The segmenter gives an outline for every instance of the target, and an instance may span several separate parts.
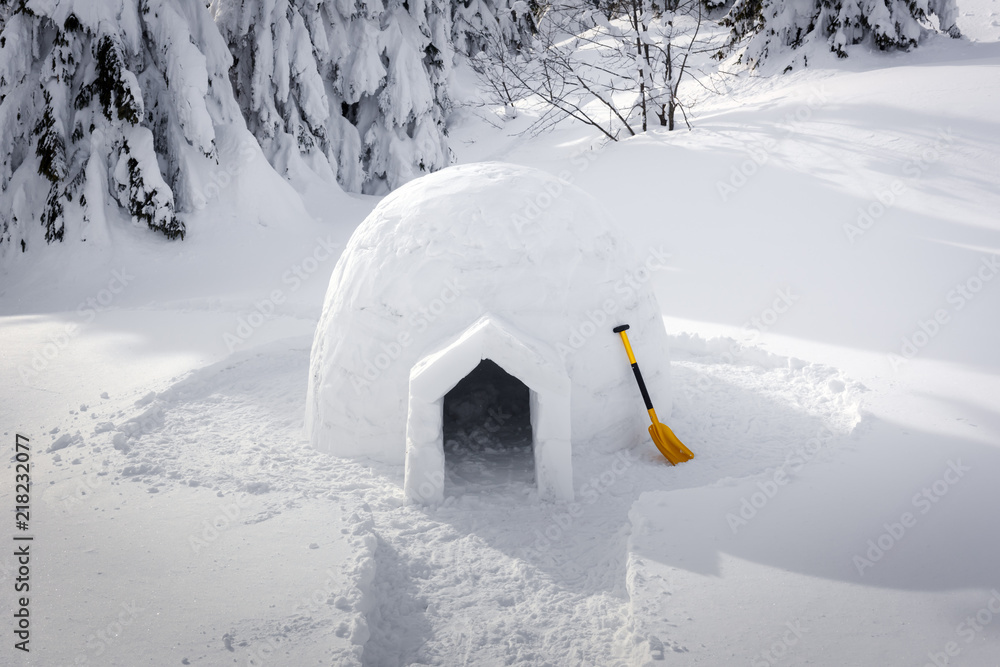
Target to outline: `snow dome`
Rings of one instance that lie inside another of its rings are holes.
[[[615,324],[626,323],[655,406],[665,415],[671,414],[666,331],[648,278],[666,259],[656,250],[638,257],[599,205],[583,191],[542,171],[498,163],[455,166],[410,182],[387,196],[355,231],[333,273],[311,352],[306,427],[315,448],[340,456],[365,457],[405,466],[404,492],[413,500],[435,503],[443,498],[452,432],[502,433],[512,456],[525,449],[541,497],[570,500],[573,496],[572,458],[593,449],[609,452],[647,440],[647,417]],[[504,459],[504,451],[486,447],[494,462]]]

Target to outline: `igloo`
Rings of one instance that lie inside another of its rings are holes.
[[[343,457],[363,457],[404,466],[404,493],[415,502],[440,503],[445,490],[445,424],[452,411],[447,403],[471,381],[481,395],[506,407],[494,409],[484,404],[483,423],[497,415],[524,415],[539,496],[552,500],[574,499],[573,458],[648,444],[646,413],[620,339],[611,328],[628,322],[632,342],[655,405],[663,415],[670,415],[668,344],[660,310],[650,285],[650,275],[665,262],[658,250],[638,257],[597,201],[578,188],[543,171],[505,164],[485,163],[452,167],[414,180],[387,196],[355,231],[333,273],[311,351],[305,428],[315,448]],[[468,413],[476,401],[459,406]]]

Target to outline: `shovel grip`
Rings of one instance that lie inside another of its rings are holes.
[[[632,363],[631,366],[645,404],[647,411],[653,410],[652,403],[642,376],[637,363]]]
[[[619,334],[621,338],[625,348],[634,374],[646,407],[647,411],[653,410],[653,406],[630,344],[627,335],[625,331],[629,329],[629,325],[625,324],[614,328],[613,332]]]

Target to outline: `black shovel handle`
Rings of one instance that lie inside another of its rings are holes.
[[[653,410],[652,403],[642,376],[626,334],[624,332],[630,328],[628,324],[623,324],[614,328],[613,332],[620,335],[625,346],[631,365],[634,374],[647,410]]]

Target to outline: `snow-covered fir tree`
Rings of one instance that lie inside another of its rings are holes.
[[[521,0],[456,0],[452,5],[452,39],[457,50],[468,56],[474,56],[498,43],[509,49],[518,50],[529,45],[535,29],[535,15],[540,9],[538,0],[528,2]]]
[[[227,74],[232,59],[202,0],[20,0],[8,3],[0,46],[0,251],[28,248],[41,225],[46,242],[106,235],[104,216],[106,203],[116,203],[136,222],[173,238],[183,238],[186,231],[185,213],[191,209],[195,186],[187,180],[192,160],[216,160],[215,125],[239,117]]]
[[[731,28],[730,48],[743,48],[740,60],[754,67],[769,56],[790,48],[797,48],[814,39],[823,39],[839,57],[847,57],[846,46],[869,42],[878,50],[907,49],[915,46],[924,35],[934,30],[933,18],[940,30],[954,37],[961,36],[956,23],[958,15],[955,0],[736,0],[723,22]]]
[[[249,126],[278,172],[287,173],[290,159],[300,156],[318,173],[334,178],[347,190],[377,193],[396,187],[417,176],[446,166],[450,162],[446,136],[445,117],[451,106],[447,84],[453,55],[450,6],[448,0],[213,0],[212,10],[234,56],[232,79],[240,105]]]

